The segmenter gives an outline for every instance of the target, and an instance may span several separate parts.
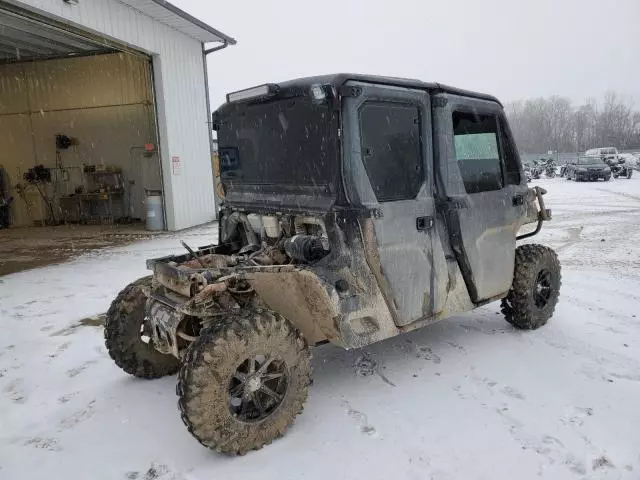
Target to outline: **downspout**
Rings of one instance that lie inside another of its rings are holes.
[[[222,44],[216,47],[214,47],[210,49],[204,50],[204,53],[205,57],[211,53],[221,50],[229,46],[229,42],[225,40]]]
[[[207,112],[207,120],[209,139],[209,145],[210,155],[209,162],[211,162],[213,158],[213,137],[211,121],[212,119],[212,115],[210,101],[209,85],[208,80],[207,55],[225,48],[229,46],[229,42],[226,40],[220,45],[209,49],[205,49],[204,43],[202,44],[203,54],[203,65],[205,85],[205,92]],[[217,206],[215,203],[216,196],[215,183],[215,172],[212,171],[212,177],[214,193],[214,212],[216,212]],[[215,216],[217,219],[217,212]]]

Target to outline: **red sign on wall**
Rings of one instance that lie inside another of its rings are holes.
[[[172,171],[173,175],[178,176],[181,174],[181,160],[180,156],[172,156]]]

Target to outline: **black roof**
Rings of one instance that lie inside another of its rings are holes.
[[[466,90],[437,83],[424,82],[420,80],[394,77],[346,73],[339,73],[324,75],[300,78],[276,84],[282,88],[288,88],[307,87],[316,84],[329,84],[337,88],[341,86],[348,81],[355,81],[415,89],[420,89],[436,93],[440,92],[476,98],[496,102],[502,106],[501,102],[494,96]]]

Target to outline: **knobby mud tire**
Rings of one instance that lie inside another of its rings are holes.
[[[301,411],[307,398],[312,373],[310,349],[300,332],[283,317],[273,311],[258,308],[244,310],[234,314],[223,323],[213,326],[202,332],[199,338],[190,346],[179,373],[176,391],[182,419],[190,433],[204,446],[227,455],[243,455],[252,450],[257,450],[283,435]],[[229,390],[232,378],[238,367],[247,359],[256,355],[277,357],[284,361],[288,375],[287,388],[282,401],[266,418],[256,421],[242,421],[231,411]]]
[[[561,267],[556,253],[550,248],[535,244],[520,245],[516,250],[514,274],[512,286],[507,296],[502,300],[501,309],[507,321],[516,328],[531,330],[536,329],[546,324],[553,314],[558,301],[561,282]],[[549,296],[544,306],[537,306],[535,298],[536,287],[542,272],[548,272]]]
[[[146,297],[142,288],[151,288],[152,276],[148,276],[140,279],[130,284],[121,291],[111,305],[106,315],[104,335],[106,347],[111,357],[121,369],[130,374],[140,378],[153,379],[176,373],[180,365],[180,361],[172,355],[163,354],[154,349],[151,343],[145,343],[141,338],[140,334],[145,315]]]

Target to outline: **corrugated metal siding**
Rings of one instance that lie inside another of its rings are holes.
[[[73,24],[77,27],[102,35],[154,56],[155,83],[158,106],[168,228],[174,230],[208,222],[214,219],[214,195],[210,155],[207,113],[203,69],[202,46],[199,41],[163,24],[116,0],[102,0],[82,1],[75,5],[68,5],[61,1],[41,0],[22,0],[16,4]],[[181,170],[179,175],[172,175],[171,156],[181,156]]]

